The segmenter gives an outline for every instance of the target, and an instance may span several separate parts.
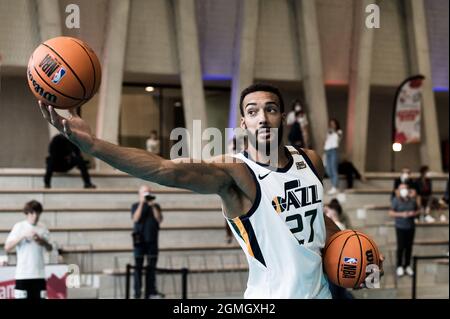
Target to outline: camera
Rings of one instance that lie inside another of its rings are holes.
[[[144,198],[148,201],[155,199],[155,198],[156,197],[151,194],[147,192],[147,193],[144,194]]]

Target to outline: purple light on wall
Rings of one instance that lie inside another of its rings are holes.
[[[448,92],[448,87],[433,87],[433,91],[436,92]]]
[[[233,78],[229,75],[221,74],[203,74],[202,78],[206,81],[229,81]]]

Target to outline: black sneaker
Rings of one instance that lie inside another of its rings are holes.
[[[46,185],[44,186],[46,189],[50,189],[52,187],[48,184],[44,184]]]
[[[96,187],[96,185],[92,184],[87,184],[83,187],[86,189],[95,189]]]

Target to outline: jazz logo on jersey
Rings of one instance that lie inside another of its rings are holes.
[[[310,185],[302,187],[300,180],[291,180],[293,181],[286,182],[284,186],[285,190],[283,196],[275,196],[272,201],[272,205],[277,213],[281,213],[285,211],[289,211],[293,207],[298,208],[307,206],[318,203],[322,201],[319,196],[317,185]]]
[[[356,258],[348,257],[344,257],[344,263],[351,264],[357,264],[358,260]]]
[[[49,54],[48,53],[40,63],[39,62],[39,67],[47,77],[51,79],[52,82],[56,84],[59,83],[66,73],[66,68],[62,67],[60,62],[53,56]]]

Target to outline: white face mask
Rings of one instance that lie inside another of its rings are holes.
[[[403,181],[405,181],[409,179],[409,174],[407,173],[402,173],[400,179]]]
[[[407,197],[409,192],[408,189],[404,188],[401,188],[399,192],[401,197],[404,198],[406,198]]]

